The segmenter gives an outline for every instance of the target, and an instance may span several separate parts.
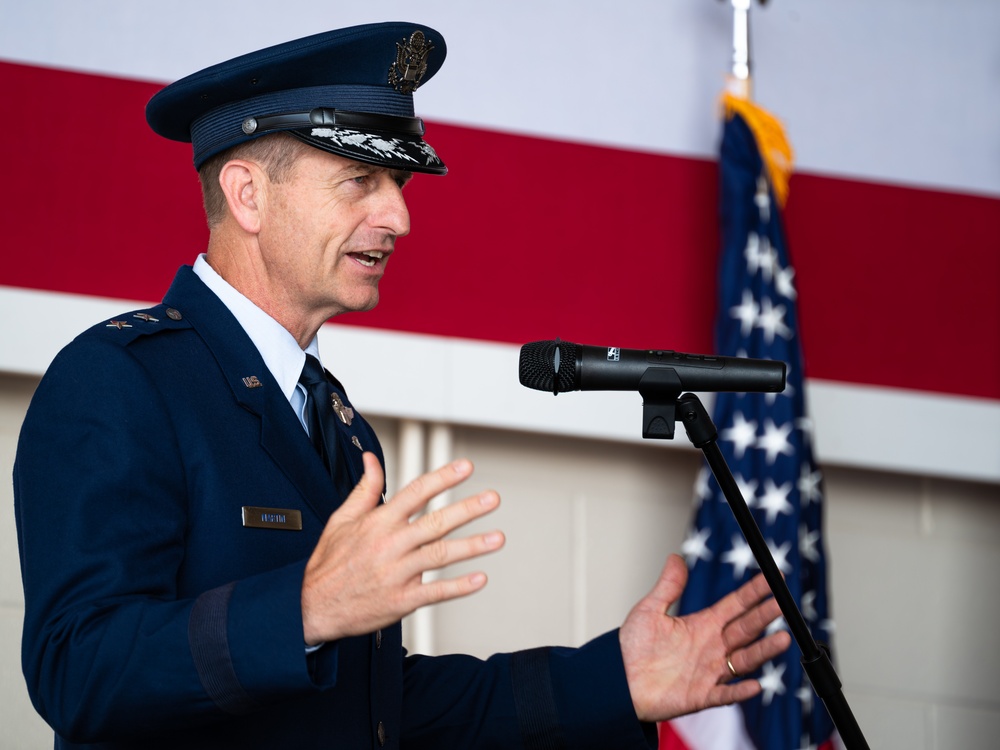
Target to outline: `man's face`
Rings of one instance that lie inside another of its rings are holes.
[[[301,153],[289,175],[280,183],[269,182],[262,196],[261,229],[258,238],[268,286],[282,298],[276,302],[307,314],[322,313],[328,318],[346,311],[370,310],[378,302],[378,286],[396,238],[409,232],[409,214],[401,193],[411,173],[367,165],[308,147]]]

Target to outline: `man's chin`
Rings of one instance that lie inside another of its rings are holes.
[[[364,299],[360,299],[343,305],[342,310],[336,315],[351,313],[362,313],[370,311],[376,307],[380,298],[376,290],[372,295]]]

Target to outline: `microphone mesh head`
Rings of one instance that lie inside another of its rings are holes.
[[[519,380],[522,385],[529,388],[556,393],[576,390],[576,365],[578,350],[578,345],[558,340],[552,341],[542,341],[529,343],[522,346],[520,351],[519,372]],[[556,370],[557,352],[558,354],[558,371]]]

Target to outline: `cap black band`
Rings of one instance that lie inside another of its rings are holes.
[[[246,135],[261,134],[266,132],[313,127],[342,127],[412,136],[422,136],[425,131],[423,122],[420,118],[377,114],[320,107],[308,111],[292,112],[246,118],[242,124],[242,130]]]

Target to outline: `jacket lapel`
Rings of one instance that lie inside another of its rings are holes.
[[[178,272],[164,299],[165,304],[177,310],[200,336],[214,356],[236,402],[260,418],[260,445],[300,493],[304,501],[324,522],[342,501],[334,491],[333,483],[283,393],[247,334],[226,307],[201,281],[190,266],[183,266]]]

